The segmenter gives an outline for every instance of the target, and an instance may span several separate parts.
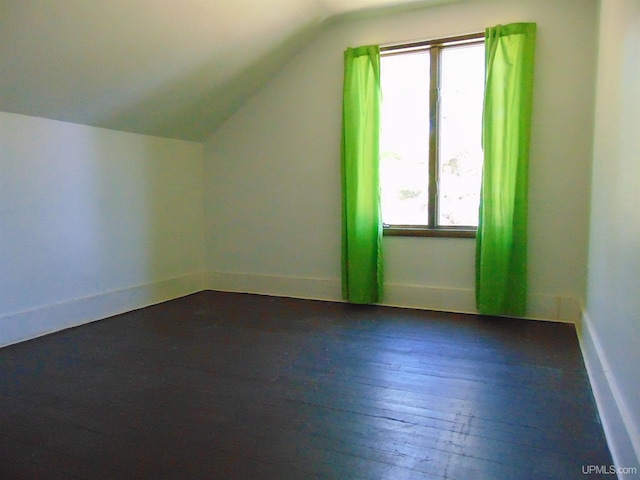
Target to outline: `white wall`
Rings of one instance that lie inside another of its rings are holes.
[[[640,36],[640,0],[603,0],[601,8],[593,162],[593,177],[587,302],[581,332],[583,350],[607,435],[617,464],[622,467],[636,467],[640,471],[640,324]]]
[[[0,346],[72,325],[104,317],[200,289],[204,262],[203,243],[203,219],[202,144],[144,136],[0,112]]]
[[[537,62],[530,176],[530,317],[577,321],[585,289],[588,224],[588,206],[595,64],[596,0],[474,0],[407,12],[337,22],[315,40],[205,143],[206,200],[209,284],[213,288],[332,299],[340,299],[340,145],[342,54],[346,46],[398,42],[480,31],[495,24],[522,21],[538,22]],[[474,239],[461,239],[388,237],[384,240],[386,279],[385,303],[447,310],[474,311]]]

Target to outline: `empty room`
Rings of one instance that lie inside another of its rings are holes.
[[[0,479],[525,479],[640,478],[640,0],[0,0]]]

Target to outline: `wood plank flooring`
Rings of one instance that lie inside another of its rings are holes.
[[[0,479],[453,479],[579,479],[600,477],[582,473],[587,465],[609,465],[613,462],[606,444],[572,325],[216,292],[203,292],[20,344],[0,350]]]

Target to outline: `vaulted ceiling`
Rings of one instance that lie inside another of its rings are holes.
[[[339,16],[364,14],[374,9],[415,7],[441,3],[447,0],[0,0],[0,110],[114,129],[174,138],[202,141],[213,131],[297,51]]]

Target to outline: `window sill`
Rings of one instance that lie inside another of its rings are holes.
[[[401,236],[424,237],[442,237],[465,238],[475,238],[476,236],[477,229],[468,227],[462,227],[458,228],[454,227],[446,228],[434,228],[410,226],[389,226],[385,225],[383,231],[383,236]]]

